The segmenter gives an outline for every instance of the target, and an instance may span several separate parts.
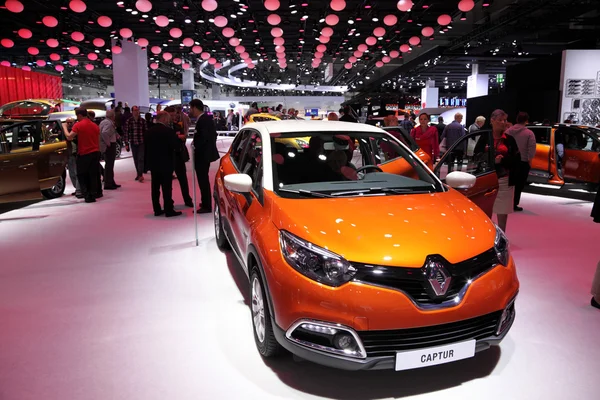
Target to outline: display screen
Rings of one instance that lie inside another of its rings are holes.
[[[305,109],[305,116],[308,117],[317,117],[319,113],[319,109],[317,108],[314,108],[310,109]]]

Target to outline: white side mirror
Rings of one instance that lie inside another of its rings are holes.
[[[250,193],[252,186],[252,179],[249,175],[245,174],[229,174],[224,177],[224,184],[226,189],[232,192],[239,193]]]
[[[468,173],[456,171],[449,173],[446,177],[446,181],[447,185],[453,188],[458,189],[469,189],[476,185],[476,177],[473,175]]]

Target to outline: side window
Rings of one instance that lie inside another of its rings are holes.
[[[7,152],[8,150],[8,144],[4,132],[0,132],[0,154],[3,154]]]
[[[575,128],[565,127],[561,127],[559,130],[566,149],[572,150],[593,151],[597,151],[598,146],[592,136],[581,130]]]
[[[386,132],[387,132],[399,140],[414,152],[418,149],[418,146],[414,140],[410,135],[410,133],[403,132],[398,126],[397,128],[387,129],[386,128]]]
[[[247,130],[242,131],[237,135],[232,143],[231,148],[230,157],[235,165],[241,170],[241,166],[243,151],[247,143],[250,132]]]
[[[36,123],[27,124],[22,124],[16,125],[10,129],[5,132],[9,151],[13,152],[21,150],[28,149],[32,150],[35,142]]]
[[[41,126],[42,132],[41,144],[46,144],[58,142],[65,140],[62,124],[58,121],[44,121]]]
[[[529,129],[534,133],[536,140],[536,144],[550,145],[550,136],[551,128],[549,127],[530,127]]]
[[[384,164],[391,161],[402,157],[398,145],[394,141],[384,137],[373,141],[375,148],[374,152],[377,164]]]
[[[246,150],[245,156],[243,158],[243,163],[240,169],[241,173],[249,175],[252,179],[253,183],[253,189],[258,193],[262,192],[262,140],[260,135],[256,132],[252,132],[249,136],[249,144]]]
[[[455,171],[467,172],[476,176],[485,174],[496,170],[491,158],[493,149],[490,145],[490,132],[485,131],[467,135],[460,139],[453,148],[446,153],[439,164],[436,167],[435,171],[437,176],[443,181],[449,173]]]

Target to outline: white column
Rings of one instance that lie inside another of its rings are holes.
[[[149,100],[148,67],[147,51],[133,42],[121,40],[122,50],[121,54],[113,54],[113,72],[115,91],[115,97],[116,101],[126,102],[130,105],[149,106]],[[114,46],[115,42],[113,39],[112,43]]]
[[[193,90],[195,89],[194,84],[194,71],[193,69],[189,69],[187,70],[183,70],[182,77],[182,90]]]
[[[426,87],[421,90],[421,108],[428,108],[426,107],[433,108],[438,107],[439,97],[439,88],[435,88],[435,81],[430,80],[426,82]]]
[[[467,80],[467,99],[475,97],[485,96],[488,95],[489,85],[489,74],[479,74],[479,64],[473,64],[472,71],[472,75],[469,76]]]

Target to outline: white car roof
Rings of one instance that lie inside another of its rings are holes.
[[[317,132],[367,132],[380,133],[385,132],[381,129],[370,125],[358,123],[335,121],[331,121],[291,120],[282,120],[278,121],[268,121],[245,124],[242,129],[249,128],[255,129],[260,132],[268,134],[273,133]]]
[[[75,110],[69,110],[71,111],[66,111],[50,113],[48,116],[48,120],[57,120],[64,121],[68,118],[71,118],[76,119],[76,117]],[[95,112],[96,116],[96,118],[104,118],[106,114],[106,110],[88,109]]]

